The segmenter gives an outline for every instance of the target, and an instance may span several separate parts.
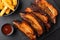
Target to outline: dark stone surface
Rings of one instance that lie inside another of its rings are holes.
[[[12,23],[14,19],[21,20],[20,15],[19,17],[19,12],[22,11],[24,11],[25,8],[29,6],[30,6],[30,4],[34,1],[30,0],[20,0],[20,4],[17,10],[16,11],[16,12],[9,16],[1,17],[0,18],[0,40],[28,40],[28,38],[21,32],[17,29],[15,28],[14,34],[10,36],[6,36],[2,34],[1,29],[2,25],[6,23],[8,23],[12,24]],[[56,30],[60,28],[60,13],[57,18],[57,23],[56,24],[52,26],[51,30],[46,34],[41,37],[37,38],[37,40],[60,40],[59,36],[60,38],[60,30]],[[59,11],[58,7],[57,6],[53,1],[54,0],[47,0],[54,5],[57,9]],[[21,6],[22,4],[22,8]]]
[[[54,0],[57,6],[60,8],[60,0]]]

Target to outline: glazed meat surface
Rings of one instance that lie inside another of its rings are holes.
[[[25,20],[29,22],[32,26],[32,28],[34,28],[38,35],[39,36],[43,34],[43,29],[41,24],[39,24],[39,23],[35,17],[31,14],[27,13],[27,14],[20,13],[21,17]]]
[[[14,21],[13,24],[21,31],[28,37],[32,40],[36,40],[36,35],[35,35],[33,30],[32,29],[28,24],[28,23],[24,21],[22,22]]]
[[[49,21],[48,17],[44,15],[41,13],[33,12],[33,14],[37,16],[45,25],[48,31],[50,29],[51,27],[51,26],[48,21]]]
[[[40,9],[44,11],[49,15],[51,19],[54,24],[56,23],[56,16],[58,15],[57,11],[54,7],[54,6],[47,2],[47,0],[35,0],[35,4],[39,7],[40,7]]]
[[[48,16],[46,15],[42,15],[45,13],[41,12],[33,12],[35,11],[31,9],[33,8],[28,7],[30,8],[26,8],[25,11],[26,12],[32,13],[33,14],[39,18],[41,21],[42,19],[42,21],[45,25],[48,31],[51,27],[51,26],[48,21],[49,21]]]

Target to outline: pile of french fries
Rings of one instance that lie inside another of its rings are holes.
[[[0,16],[3,16],[4,14],[8,15],[12,9],[13,12],[17,4],[17,0],[0,0],[0,8],[1,12],[0,10]]]

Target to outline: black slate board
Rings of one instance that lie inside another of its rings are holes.
[[[16,11],[16,12],[9,16],[0,17],[0,40],[28,40],[28,38],[21,32],[17,29],[15,28],[14,34],[10,36],[9,37],[2,34],[1,29],[2,25],[6,23],[8,23],[12,24],[12,23],[14,19],[21,20],[20,15],[19,17],[19,12],[25,11],[24,10],[25,8],[30,6],[30,4],[35,0],[20,0],[20,4],[17,10]],[[57,22],[54,26],[53,24],[52,27],[50,31],[46,34],[45,34],[40,37],[36,39],[39,40],[45,40],[43,39],[52,33],[57,29],[58,29],[60,25],[60,20],[59,22],[60,18],[59,20],[60,15],[60,14],[59,14],[57,18]],[[46,0],[49,2],[54,5],[57,9],[59,13],[60,13],[59,11],[60,11],[56,4],[53,0]]]

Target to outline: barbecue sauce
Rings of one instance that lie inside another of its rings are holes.
[[[10,24],[5,24],[2,28],[2,32],[6,35],[10,34],[12,32],[12,28]]]

